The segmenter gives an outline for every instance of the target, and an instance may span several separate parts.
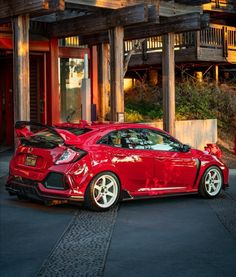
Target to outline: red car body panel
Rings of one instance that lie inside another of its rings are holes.
[[[220,168],[223,176],[224,185],[228,186],[228,169],[219,159],[202,151],[193,149],[186,152],[178,152],[138,149],[126,149],[98,143],[100,139],[111,132],[116,130],[135,129],[146,129],[158,131],[164,133],[163,131],[143,124],[100,124],[87,126],[90,131],[78,136],[63,128],[71,127],[74,128],[81,128],[81,125],[65,124],[57,125],[55,131],[64,139],[64,145],[59,144],[55,147],[49,149],[30,146],[19,145],[13,158],[10,163],[10,172],[6,187],[11,192],[18,193],[21,188],[27,193],[26,187],[33,186],[26,183],[31,181],[35,184],[34,188],[37,194],[42,200],[49,199],[53,199],[75,201],[80,201],[84,199],[86,190],[92,179],[101,172],[107,171],[114,172],[120,181],[122,191],[125,191],[131,198],[161,196],[161,195],[198,192],[198,187],[202,177],[207,168],[214,165]],[[76,162],[57,164],[57,162],[66,150],[72,146],[81,149],[87,153],[80,158],[80,154],[75,154],[78,159]],[[59,173],[63,180],[64,188],[55,188],[46,186],[46,181],[50,173]]]

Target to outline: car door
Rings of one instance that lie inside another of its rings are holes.
[[[123,188],[130,192],[137,193],[144,187],[150,187],[153,181],[154,167],[154,159],[152,153],[149,151],[144,151],[143,143],[140,139],[136,130],[137,129],[126,129],[128,128],[114,131],[105,136],[99,143],[109,145],[109,150],[111,157],[111,162],[115,167],[121,180]]]
[[[182,145],[176,140],[174,138],[163,132],[150,129],[146,129],[146,134],[147,146],[150,150],[154,158],[154,177],[152,191],[156,191],[157,194],[173,193],[190,191],[192,188],[197,174],[198,166],[198,160],[193,157],[191,150],[187,151],[183,151],[180,146]]]

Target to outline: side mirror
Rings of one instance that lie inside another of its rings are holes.
[[[182,144],[181,147],[181,152],[185,152],[184,153],[189,151],[191,148],[190,146],[186,144]]]

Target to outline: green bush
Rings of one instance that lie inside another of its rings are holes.
[[[125,112],[125,121],[128,122],[142,122],[143,120],[143,116],[138,112],[131,109],[127,109],[126,107]]]
[[[201,83],[190,80],[185,80],[176,84],[176,118],[179,120],[202,119],[217,118],[219,127],[226,130],[230,127],[236,128],[236,87],[224,85],[217,87],[213,84]],[[148,121],[160,119],[163,117],[163,111],[162,104],[163,106],[162,92],[160,88],[143,83],[142,83],[125,94],[126,118],[132,118],[132,121]]]

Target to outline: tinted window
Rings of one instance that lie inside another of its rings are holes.
[[[153,130],[148,129],[144,129],[144,130],[140,132],[142,133],[148,149],[166,151],[179,151],[180,147],[180,145],[178,141],[171,137],[167,134]]]
[[[56,127],[59,129],[63,129],[68,131],[72,133],[77,136],[84,134],[90,131],[91,131],[91,129],[85,128],[81,128],[65,127]]]
[[[178,151],[180,146],[178,142],[171,137],[164,133],[149,129],[126,129],[114,131],[108,134],[102,138],[98,143],[103,144],[110,145],[116,147],[134,149],[139,149],[169,151]]]

